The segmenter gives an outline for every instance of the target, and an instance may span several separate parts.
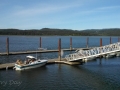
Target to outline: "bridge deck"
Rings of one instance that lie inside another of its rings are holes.
[[[107,54],[120,52],[120,42],[116,42],[118,43],[112,43],[114,44],[107,45],[100,47],[95,47],[91,49],[87,50],[77,50],[77,52],[72,54],[66,55],[66,57],[65,58],[69,61],[77,61],[85,59],[92,57],[96,57]]]

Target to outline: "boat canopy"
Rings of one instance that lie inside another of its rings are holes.
[[[28,55],[30,56],[26,56],[26,57],[31,59],[35,59],[35,57]]]

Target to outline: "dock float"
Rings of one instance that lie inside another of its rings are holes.
[[[50,64],[64,64],[75,65],[73,64],[77,65],[75,64],[80,64],[80,62],[70,62],[68,61],[64,58],[63,57],[60,61],[57,57],[56,59],[52,59],[48,60],[47,65]],[[16,63],[6,63],[4,64],[0,64],[0,70],[4,70],[7,69],[5,70],[9,69],[13,69],[13,68],[15,64]]]
[[[14,52],[9,52],[9,54],[6,52],[4,52],[0,53],[0,56],[11,55],[25,54],[29,54],[38,53],[44,53],[55,52],[59,52],[59,50],[55,49],[57,50],[40,50],[32,51],[28,51]],[[67,51],[74,51],[78,49],[87,50],[91,48],[74,48],[72,49],[62,49],[60,50]]]
[[[15,63],[7,63],[5,64],[0,64],[0,70],[4,69],[8,70],[6,69],[12,69],[13,68]]]

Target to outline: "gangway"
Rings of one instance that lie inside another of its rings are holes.
[[[95,47],[91,49],[87,50],[84,50],[80,49],[76,50],[76,52],[72,54],[66,55],[65,58],[68,59],[66,60],[71,62],[75,61],[79,61],[92,57],[97,57],[108,54],[112,53],[116,53],[120,51],[120,42],[116,42],[118,43],[115,43],[103,46],[99,47]]]

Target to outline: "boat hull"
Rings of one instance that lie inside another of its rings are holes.
[[[91,57],[83,59],[83,62],[92,61],[92,60],[96,60],[96,57]]]
[[[118,52],[117,51],[116,56],[120,56],[120,52]]]
[[[107,54],[106,57],[107,58],[111,58],[115,56],[117,54],[115,53],[109,53],[111,54]]]

